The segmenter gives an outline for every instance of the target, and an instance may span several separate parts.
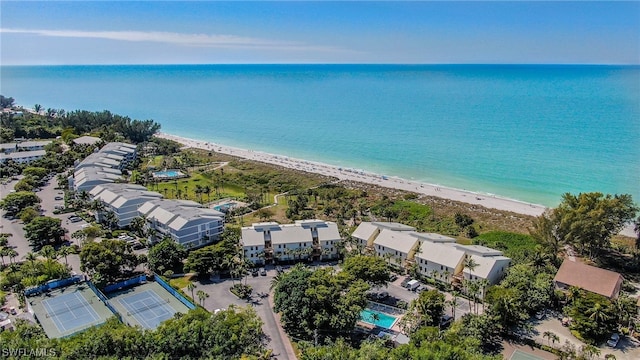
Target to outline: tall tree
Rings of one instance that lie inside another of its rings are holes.
[[[80,254],[81,270],[92,276],[95,281],[101,285],[105,285],[118,279],[124,276],[125,270],[131,270],[140,264],[140,259],[124,241],[116,240],[109,240],[105,239],[100,242],[92,242],[85,245]]]
[[[36,217],[24,227],[25,236],[30,243],[34,248],[38,249],[45,245],[59,243],[65,232],[61,225],[61,219],[46,217]]]
[[[168,270],[181,273],[183,264],[182,262],[187,256],[187,252],[183,246],[177,243],[170,238],[165,238],[150,249],[147,256],[149,267],[152,271],[161,273],[161,274]]]
[[[575,244],[580,253],[588,255],[592,258],[597,258],[600,254],[601,250],[610,247],[610,238],[616,234],[629,222],[635,218],[639,208],[633,202],[631,195],[627,194],[619,195],[604,195],[598,192],[582,193],[576,195],[565,193],[559,206],[555,210],[557,218],[556,223],[557,235],[564,243]]]
[[[384,286],[389,282],[390,272],[386,263],[382,258],[371,256],[358,255],[347,258],[344,263],[341,269],[356,278],[365,281],[372,286]]]

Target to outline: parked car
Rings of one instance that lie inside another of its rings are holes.
[[[446,328],[451,325],[451,324],[454,320],[454,318],[452,316],[448,315],[443,315],[440,320],[439,327],[442,329]]]
[[[566,317],[564,317],[561,321],[562,326],[568,327],[571,323],[571,319]]]
[[[389,280],[391,282],[392,282],[398,279],[398,276],[395,274],[391,274]]]
[[[10,307],[9,309],[9,313],[12,315],[16,315],[17,313],[16,308],[14,307]]]
[[[607,342],[607,345],[610,347],[615,348],[617,345],[620,339],[620,338],[619,334],[615,333],[613,334],[612,334],[610,338]]]
[[[265,269],[266,268],[260,268],[260,275],[265,276],[267,275],[267,273]]]
[[[257,268],[253,268],[252,270],[251,268],[251,272],[252,276],[256,277],[257,276],[259,275],[259,270]]]
[[[276,270],[278,274],[283,273],[283,268],[279,265],[277,265],[276,268]]]
[[[389,293],[385,291],[381,292],[376,294],[376,298],[379,300],[383,300],[389,297]]]
[[[55,198],[53,199],[58,200],[63,200],[65,199],[61,196],[55,196]]]
[[[75,216],[77,217],[72,217],[68,220],[73,223],[74,223],[82,221],[82,218]]]
[[[412,280],[411,277],[407,277],[401,282],[401,286],[406,288],[408,283]]]
[[[535,314],[535,318],[539,320],[542,320],[545,316],[546,315],[544,311],[540,311]]]
[[[406,288],[411,291],[416,291],[420,286],[421,285],[419,281],[417,280],[412,280],[407,283]]]

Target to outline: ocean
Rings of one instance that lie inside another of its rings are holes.
[[[289,156],[445,186],[486,193],[554,207],[564,192],[630,193],[640,203],[640,147],[637,143],[640,132],[640,66],[492,65],[150,65],[143,66],[0,66],[1,92],[27,108],[39,103],[45,108],[105,110],[139,119],[153,119],[162,124],[162,132],[228,145]]]

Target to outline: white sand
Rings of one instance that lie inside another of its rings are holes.
[[[528,203],[506,198],[481,194],[468,191],[411,181],[397,177],[384,177],[378,174],[364,172],[351,169],[346,169],[321,163],[314,162],[278,155],[227,146],[208,142],[200,141],[159,132],[156,136],[181,143],[188,147],[203,149],[285,167],[334,177],[340,179],[372,184],[384,187],[408,191],[482,206],[526,215],[537,216],[544,212],[546,206]]]

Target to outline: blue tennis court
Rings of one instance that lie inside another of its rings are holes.
[[[95,311],[89,301],[79,292],[73,292],[62,294],[50,299],[43,300],[42,304],[46,311],[46,317],[51,319],[60,333],[66,333],[72,330],[85,327],[90,324],[101,321],[101,317]]]
[[[160,323],[168,319],[172,318],[176,310],[169,304],[170,300],[161,298],[154,290],[146,290],[145,291],[137,293],[118,299],[118,301],[127,311],[127,316],[133,316],[139,324],[148,329],[156,329]]]

